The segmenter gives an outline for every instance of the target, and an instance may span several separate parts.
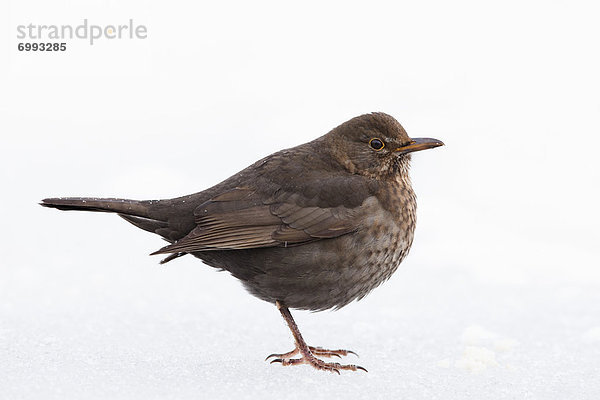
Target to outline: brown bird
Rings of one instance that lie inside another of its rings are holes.
[[[190,253],[212,267],[228,271],[241,281],[252,295],[276,305],[292,332],[296,348],[289,353],[269,355],[272,361],[286,365],[308,364],[318,369],[332,371],[365,369],[360,366],[326,362],[316,357],[341,357],[353,352],[346,350],[330,350],[306,345],[288,308],[314,310],[337,309],[362,298],[392,275],[407,254],[412,243],[416,220],[416,201],[409,176],[410,153],[444,145],[440,140],[427,138],[411,139],[397,120],[385,113],[371,113],[351,119],[311,142],[267,156],[217,185],[201,192],[173,199],[143,201],[107,198],[50,198],[42,200],[42,206],[66,210],[113,212],[141,229],[158,234],[171,244],[151,254],[169,254],[161,264]]]

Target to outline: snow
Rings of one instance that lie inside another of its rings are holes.
[[[510,338],[502,337],[498,334],[490,331],[478,325],[471,325],[464,330],[461,336],[461,342],[464,347],[463,355],[453,363],[456,368],[474,373],[478,373],[483,371],[490,367],[496,367],[500,366],[496,359],[496,352],[507,352],[513,349],[519,343],[515,340]],[[446,359],[437,364],[446,368],[450,366],[450,361]]]
[[[496,360],[496,353],[484,347],[474,346],[466,346],[462,357],[456,361],[455,366],[460,369],[476,373],[483,371],[490,366],[500,366]]]
[[[600,341],[600,326],[596,327],[593,327],[588,330],[582,335],[582,339],[586,342],[593,343],[599,343]]]

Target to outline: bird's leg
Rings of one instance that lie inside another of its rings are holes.
[[[324,362],[314,356],[331,357],[336,357],[340,358],[348,354],[357,354],[348,350],[330,350],[319,347],[312,347],[307,345],[302,336],[288,308],[280,302],[276,300],[276,304],[293,335],[295,343],[295,349],[287,353],[279,354],[272,354],[266,358],[276,358],[270,363],[280,363],[285,366],[303,364],[308,364],[319,370],[324,370],[339,373],[339,370],[350,370],[354,371],[359,370],[368,371],[364,368],[353,364],[345,365],[337,363],[332,363]],[[299,354],[300,358],[291,358]]]

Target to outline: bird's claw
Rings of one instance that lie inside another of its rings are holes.
[[[289,359],[293,356],[299,353],[299,351],[297,348],[287,353],[276,354],[278,353],[270,354],[270,355],[266,357],[265,361],[266,361],[271,358],[275,357],[279,359]]]
[[[358,357],[358,356],[354,351],[340,349],[336,350],[330,350],[319,347],[309,347],[306,353],[297,348],[287,353],[269,355],[265,360],[274,359],[270,361],[270,364],[279,363],[285,366],[304,364],[310,364],[314,369],[325,370],[339,374],[340,374],[340,370],[350,370],[355,371],[360,370],[368,372],[365,368],[354,364],[344,365],[337,363],[329,363],[319,359],[315,356],[330,357],[336,357],[340,358],[348,354],[352,354]],[[301,358],[291,358],[297,354],[301,354]]]
[[[335,357],[340,358],[349,354],[359,357],[357,353],[353,351],[349,350],[341,349],[333,350],[325,349],[321,347],[317,347],[309,346],[308,348],[312,354],[316,356],[327,357]],[[277,358],[288,359],[300,353],[297,348],[289,352],[279,354],[277,353],[271,354],[265,358],[265,362],[266,361],[271,358],[275,357]]]

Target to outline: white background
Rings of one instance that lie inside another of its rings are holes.
[[[600,253],[598,249],[600,160],[600,67],[598,9],[592,1],[444,2],[304,2],[288,5],[281,2],[29,1],[2,3],[0,114],[1,237],[0,286],[0,398],[349,398],[562,398],[600,399]],[[167,198],[199,191],[220,181],[267,154],[311,140],[355,115],[380,110],[395,116],[411,135],[441,138],[447,146],[414,155],[412,176],[419,203],[419,221],[412,252],[392,279],[363,300],[336,312],[294,313],[309,344],[355,349],[369,374],[347,372],[338,377],[302,366],[285,368],[262,361],[267,354],[291,350],[292,340],[275,307],[247,295],[236,280],[187,256],[164,266],[146,255],[165,243],[110,214],[62,213],[36,205],[44,197],[74,195]],[[91,46],[84,40],[68,40],[66,53],[18,53],[17,24],[81,24],[86,17],[93,24],[122,24],[131,19],[148,27],[147,40],[103,40]]]

